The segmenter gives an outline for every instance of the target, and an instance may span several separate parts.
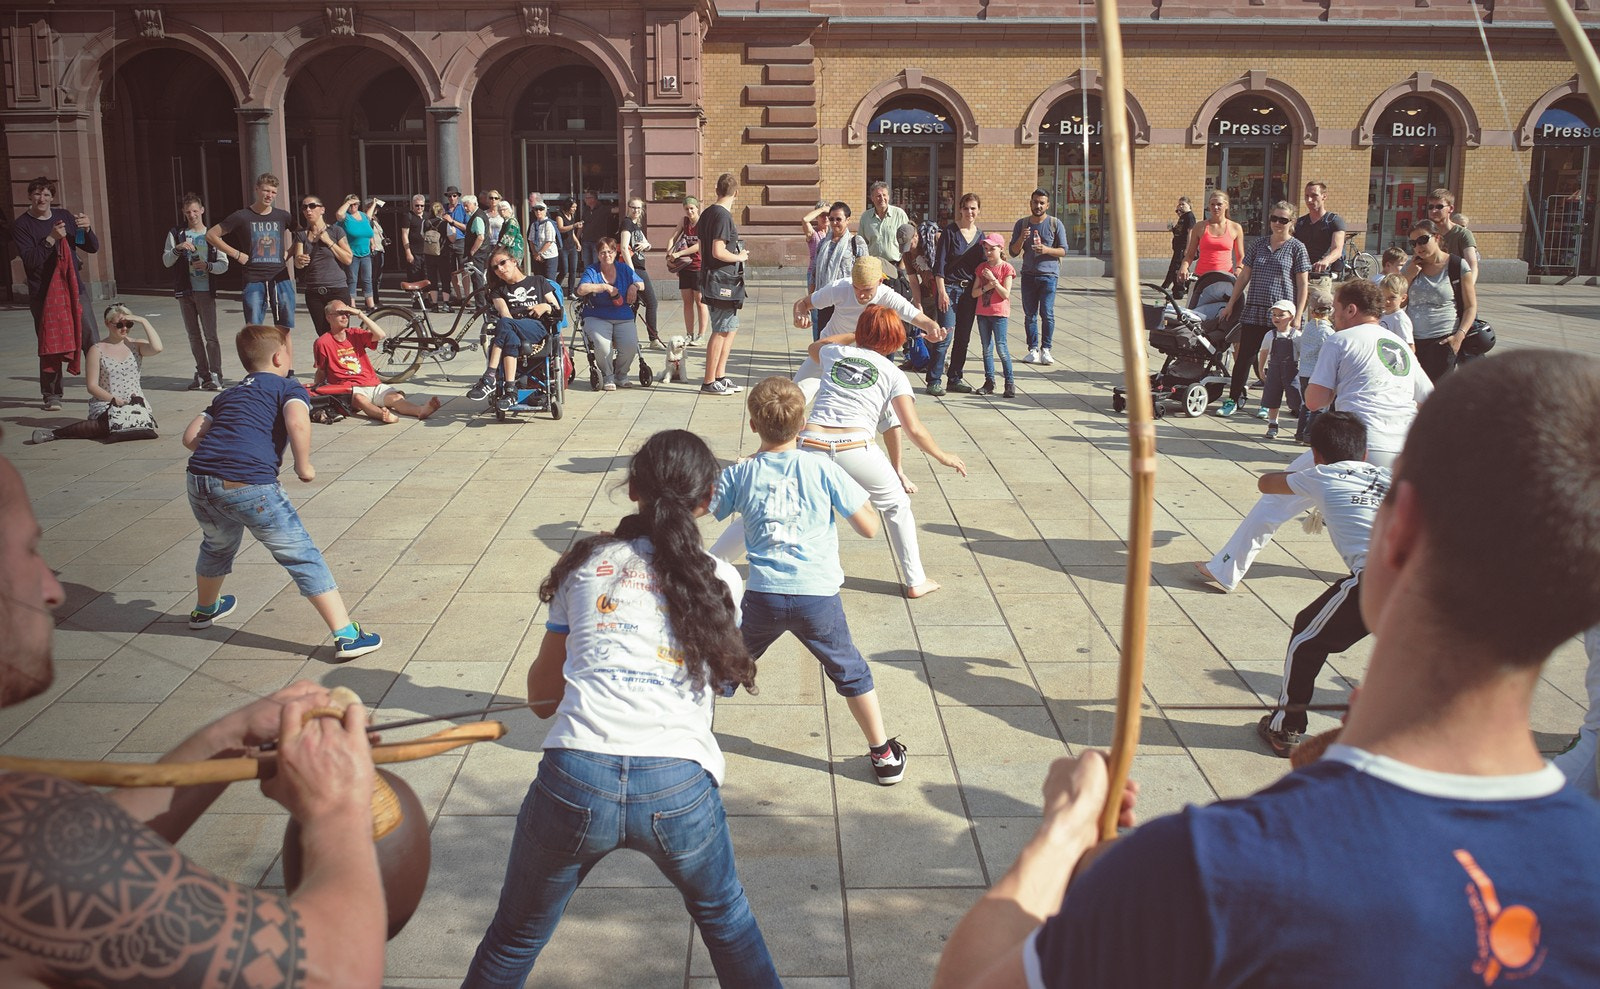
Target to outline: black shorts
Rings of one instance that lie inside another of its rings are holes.
[[[677,273],[678,285],[681,290],[698,290],[699,286],[698,281],[700,272],[696,269],[686,268]]]

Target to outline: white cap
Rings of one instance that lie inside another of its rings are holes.
[[[1281,310],[1292,315],[1298,311],[1298,308],[1294,302],[1287,300],[1279,300],[1271,305],[1270,310],[1275,311]]]

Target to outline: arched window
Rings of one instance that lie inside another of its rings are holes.
[[[1070,255],[1109,256],[1110,246],[1105,225],[1105,205],[1106,185],[1104,171],[1102,105],[1100,95],[1080,90],[1061,98],[1052,105],[1039,125],[1038,187],[1050,194],[1053,213],[1063,221],[1067,231]]]
[[[930,218],[944,224],[953,218],[957,191],[957,127],[950,110],[931,98],[910,94],[886,102],[871,119],[867,135],[866,182],[882,180],[889,183],[892,204],[899,205],[914,222]]]
[[[1267,234],[1263,224],[1271,204],[1280,200],[1295,202],[1298,198],[1289,192],[1288,176],[1291,172],[1294,131],[1289,115],[1274,101],[1258,93],[1245,93],[1228,100],[1214,115],[1208,131],[1207,150],[1206,196],[1216,189],[1224,190],[1230,199],[1229,216],[1243,227],[1247,242]]]
[[[1413,95],[1394,100],[1382,113],[1373,132],[1368,212],[1363,250],[1377,255],[1390,246],[1406,247],[1411,223],[1426,216],[1423,207],[1431,189],[1449,186],[1456,143],[1455,129],[1442,107],[1425,96]]]
[[[1600,127],[1586,97],[1573,96],[1562,99],[1540,114],[1533,133],[1534,152],[1529,192],[1531,211],[1525,255],[1533,273],[1567,275],[1593,274],[1600,270],[1600,251],[1597,247],[1595,204],[1600,190]]]

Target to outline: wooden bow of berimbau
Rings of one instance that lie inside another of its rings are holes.
[[[1155,478],[1155,432],[1138,292],[1138,251],[1135,236],[1130,137],[1125,106],[1122,41],[1116,0],[1098,0],[1098,26],[1102,58],[1105,151],[1119,334],[1123,354],[1130,452],[1130,517],[1115,725],[1110,752],[1108,797],[1100,819],[1101,840],[1115,837],[1122,793],[1130,772],[1140,730],[1140,706],[1145,653]]]

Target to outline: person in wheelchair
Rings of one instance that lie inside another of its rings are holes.
[[[488,370],[467,394],[470,399],[481,401],[497,391],[497,382],[515,382],[517,361],[525,343],[530,345],[530,351],[540,346],[557,326],[561,308],[559,289],[542,275],[525,275],[508,248],[497,248],[490,256],[490,270],[497,280],[491,294],[492,305],[499,317],[493,342],[490,348]]]

